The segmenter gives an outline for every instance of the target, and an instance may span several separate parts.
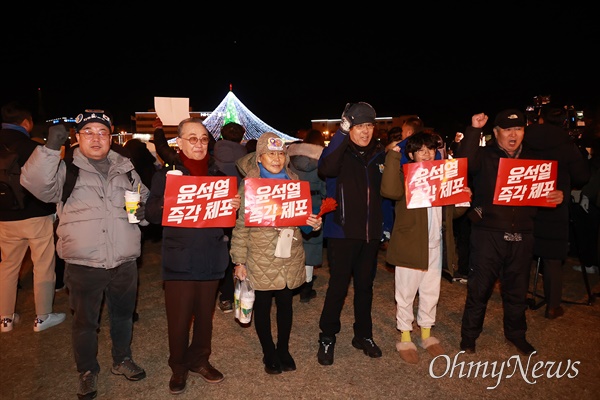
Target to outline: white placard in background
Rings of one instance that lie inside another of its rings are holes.
[[[154,101],[155,109],[164,126],[177,126],[182,120],[190,117],[189,108],[189,98],[154,97]]]

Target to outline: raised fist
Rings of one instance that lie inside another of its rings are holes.
[[[66,141],[69,137],[69,132],[63,124],[56,124],[58,125],[50,126],[49,131],[48,138],[45,145],[49,148],[55,150],[60,150],[62,146]]]

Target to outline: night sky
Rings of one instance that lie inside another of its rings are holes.
[[[245,12],[195,10],[143,9],[149,5],[108,10],[99,3],[92,6],[79,4],[71,7],[26,10],[23,18],[4,16],[1,53],[2,77],[0,94],[2,103],[16,98],[36,105],[41,97],[45,117],[74,116],[86,108],[104,108],[114,113],[116,124],[127,124],[134,112],[152,109],[154,96],[189,97],[193,111],[212,111],[228,93],[230,83],[237,98],[266,123],[292,136],[297,130],[310,128],[310,119],[338,118],[347,102],[366,101],[373,105],[379,116],[419,115],[430,126],[447,135],[469,124],[472,113],[485,112],[492,116],[502,108],[525,108],[538,95],[550,95],[555,106],[571,105],[594,114],[600,105],[600,68],[596,60],[600,46],[600,30],[593,10],[574,7],[524,6],[509,2],[487,3],[459,10],[454,2],[440,7],[427,6],[413,10],[406,6],[400,14],[388,7],[351,10],[348,5],[341,13],[323,14],[305,5],[307,13],[256,18]]]

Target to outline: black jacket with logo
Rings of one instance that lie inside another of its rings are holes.
[[[488,230],[512,233],[533,233],[534,225],[534,220],[538,207],[528,206],[494,205],[493,201],[500,159],[509,157],[498,145],[494,139],[485,146],[478,146],[482,129],[470,126],[465,129],[464,137],[457,150],[456,158],[468,158],[468,170],[471,181],[469,186],[473,189],[472,208],[468,214],[475,227]],[[535,155],[524,142],[519,158],[524,159],[536,159]],[[476,208],[481,208],[481,216],[476,212]]]

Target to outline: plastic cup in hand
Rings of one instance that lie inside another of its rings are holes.
[[[138,203],[140,202],[140,193],[135,191],[131,191],[125,190],[125,205],[129,223],[140,223],[139,219],[134,215],[138,207]]]
[[[167,171],[167,175],[173,175],[182,176],[183,174],[184,173],[180,170],[174,169],[173,170],[169,170]]]

